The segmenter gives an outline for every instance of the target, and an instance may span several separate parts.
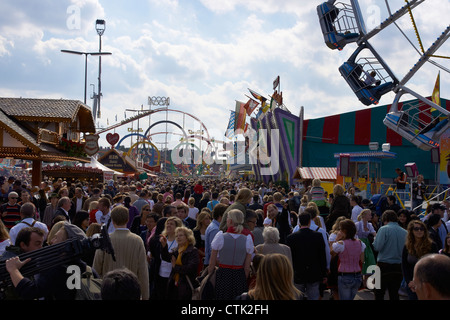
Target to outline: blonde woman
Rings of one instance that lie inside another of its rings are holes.
[[[317,204],[314,202],[312,201],[307,204],[307,207],[312,207],[316,213],[316,217],[312,217],[312,219],[316,225],[320,228],[324,228],[325,230],[325,224],[323,219],[320,215],[320,211]]]
[[[161,251],[166,250],[170,253],[176,250],[177,246],[175,232],[176,228],[181,227],[183,224],[181,220],[178,217],[172,216],[167,218],[164,225],[164,229],[161,233],[160,238],[161,247]],[[155,291],[158,296],[158,300],[167,298],[167,285],[170,275],[172,271],[172,265],[170,261],[165,261],[164,259],[161,259],[161,264],[157,273],[155,285]],[[167,247],[165,250],[163,247]],[[162,252],[160,257],[162,258]]]
[[[327,277],[327,288],[331,290],[331,295],[334,300],[339,300],[338,285],[337,286],[338,276],[338,270],[339,256],[333,252],[331,252],[330,267],[330,271]],[[332,246],[336,241],[337,235],[340,230],[340,223],[346,219],[344,216],[339,216],[336,220],[330,231],[329,240],[329,245],[330,250]]]
[[[299,208],[298,215],[299,215],[303,212],[306,207],[308,203],[308,194],[307,196],[306,194],[302,196]]]
[[[167,297],[171,300],[190,300],[192,296],[191,286],[194,282],[197,275],[197,271],[199,262],[199,258],[198,251],[195,247],[195,239],[193,233],[194,232],[185,226],[175,228],[175,236],[177,245],[177,249],[169,253],[167,245],[163,246],[162,254],[161,255],[163,260],[170,261],[172,268],[168,282],[168,289]]]
[[[369,239],[370,236],[372,239],[376,236],[376,232],[371,222],[370,222],[372,218],[372,211],[369,209],[363,209],[360,213],[357,218],[356,226],[357,230],[357,235],[359,239]]]
[[[242,234],[243,229],[244,215],[240,210],[235,209],[228,212],[226,223],[227,229],[224,233],[221,229],[214,238],[211,244],[211,254],[208,269],[208,273],[212,274],[217,264],[215,292],[216,299],[221,300],[232,300],[244,292],[248,291],[247,280],[249,275],[251,263],[251,258],[254,251],[254,245],[251,234],[246,235]]]
[[[96,200],[89,202],[88,210],[90,218],[90,220],[89,218],[90,223],[97,223],[97,221],[95,215],[98,210],[98,201],[94,201]]]
[[[329,205],[326,199],[325,195],[325,191],[323,187],[321,187],[321,180],[319,179],[313,179],[312,183],[312,187],[310,190],[311,197],[311,201],[316,203],[318,207],[319,206],[325,206]]]
[[[296,288],[295,289],[293,278],[294,276],[292,264],[284,254],[274,253],[263,256],[258,268],[255,287],[246,294],[245,293],[240,296],[240,300],[299,300],[302,296],[301,292]]]
[[[334,198],[330,208],[330,213],[327,218],[325,222],[327,231],[331,230],[334,223],[338,217],[343,216],[346,218],[351,218],[351,207],[349,198],[344,194],[345,191],[342,185],[336,184],[333,189]]]
[[[246,213],[246,209],[247,207],[251,202],[253,198],[253,193],[250,189],[246,188],[241,188],[236,196],[235,202],[230,205],[225,211],[224,215],[220,224],[219,229],[223,231],[226,231],[227,227],[227,215],[230,210],[237,209],[241,211],[245,217]]]
[[[191,197],[188,199],[188,203],[189,211],[188,216],[193,219],[197,219],[197,214],[199,213],[199,209],[196,207],[195,206],[195,198]]]
[[[205,256],[205,236],[206,230],[209,225],[211,222],[211,217],[210,213],[204,210],[202,212],[198,214],[197,219],[197,224],[195,228],[193,229],[193,233],[195,238],[195,242],[196,242],[195,246],[198,250],[199,258],[200,256],[200,261],[198,269],[199,273],[203,268],[203,260]]]

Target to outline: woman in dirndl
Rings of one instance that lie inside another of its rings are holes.
[[[219,231],[214,238],[211,244],[212,251],[207,272],[212,273],[217,264],[215,291],[215,298],[218,300],[232,300],[243,293],[248,291],[247,280],[250,270],[252,255],[254,251],[254,246],[251,234],[243,233],[244,214],[239,209],[233,209],[228,212],[227,219],[227,232]]]

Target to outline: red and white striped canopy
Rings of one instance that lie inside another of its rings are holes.
[[[332,180],[336,180],[337,178],[337,168],[335,167],[304,167],[300,168],[300,166],[295,173],[293,178],[296,179],[305,179],[305,180],[309,179]]]

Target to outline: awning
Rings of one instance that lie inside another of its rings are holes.
[[[124,174],[122,172],[116,171],[112,169],[105,166],[96,160],[95,158],[91,157],[91,161],[89,165],[91,167],[100,169],[105,172],[112,172],[114,175],[121,176]]]
[[[337,168],[335,167],[298,167],[294,174],[293,179],[304,180],[315,179],[326,180],[330,181],[331,180],[336,180],[337,178]]]

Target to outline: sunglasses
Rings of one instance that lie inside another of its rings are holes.
[[[413,230],[416,231],[425,231],[425,228],[421,227],[414,227]]]
[[[18,197],[10,197],[10,199],[18,199]]]

